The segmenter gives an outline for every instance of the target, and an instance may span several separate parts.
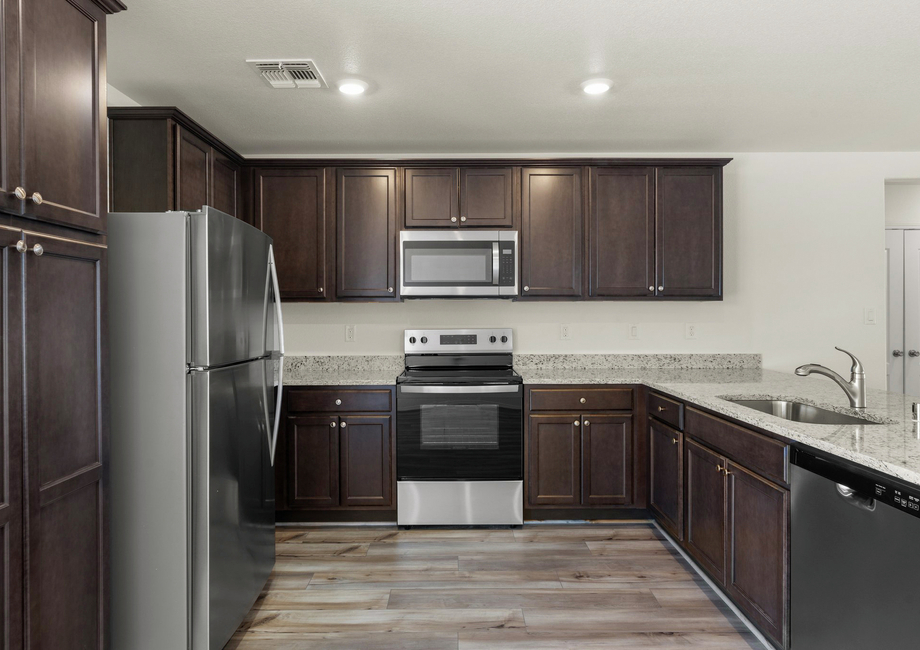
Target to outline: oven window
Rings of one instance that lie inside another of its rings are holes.
[[[461,285],[492,284],[493,255],[491,242],[427,242],[423,243],[407,242],[404,248],[404,259],[403,280],[406,285]]]
[[[494,404],[485,405],[424,405],[420,407],[421,426],[420,431],[421,438],[420,445],[422,450],[497,450],[499,446],[499,406]]]

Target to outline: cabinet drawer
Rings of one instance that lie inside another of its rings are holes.
[[[648,413],[658,419],[666,423],[679,430],[683,430],[684,426],[684,404],[651,391],[648,396]]]
[[[769,479],[783,483],[787,483],[787,466],[788,446],[778,441],[689,407],[686,412],[685,432],[721,452],[745,467]]]
[[[633,388],[536,388],[530,390],[530,410],[535,411],[568,411],[629,410],[633,409]]]
[[[390,412],[392,407],[392,389],[353,389],[349,388],[337,389],[307,389],[293,388],[288,391],[287,404],[289,412]]]

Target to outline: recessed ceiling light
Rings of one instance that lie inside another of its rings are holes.
[[[591,79],[582,83],[581,87],[585,93],[595,95],[607,92],[611,86],[611,82],[606,79]]]
[[[358,95],[364,93],[368,86],[367,82],[355,79],[346,79],[339,81],[338,86],[341,93],[352,95]]]

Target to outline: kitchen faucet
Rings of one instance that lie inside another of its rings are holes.
[[[838,384],[845,392],[849,400],[851,408],[866,409],[865,373],[862,364],[852,353],[835,346],[835,349],[849,355],[852,361],[850,382],[848,382],[839,374],[822,365],[816,364],[805,364],[795,369],[795,374],[799,376],[807,376],[813,373],[824,375]]]

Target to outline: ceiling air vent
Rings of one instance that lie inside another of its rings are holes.
[[[271,88],[323,88],[327,86],[321,74],[312,60],[306,59],[297,59],[293,60],[250,60],[246,61]]]

